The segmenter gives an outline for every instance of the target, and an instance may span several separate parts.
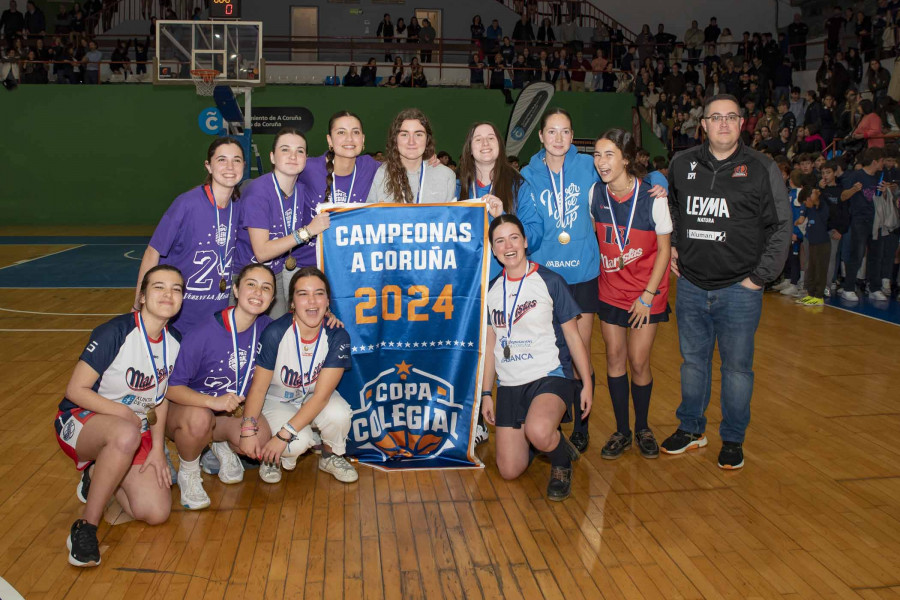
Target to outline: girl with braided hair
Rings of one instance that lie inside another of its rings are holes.
[[[370,203],[388,202],[409,203],[437,203],[455,200],[456,176],[452,170],[440,164],[434,165],[429,161],[436,152],[430,122],[422,111],[412,108],[401,111],[392,122],[385,149],[386,161],[377,171],[366,201]]]

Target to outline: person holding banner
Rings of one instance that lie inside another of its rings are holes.
[[[526,259],[528,244],[522,223],[513,215],[500,215],[490,224],[489,233],[493,253],[504,266],[503,273],[493,281],[487,295],[488,322],[483,383],[482,414],[487,422],[496,426],[496,456],[498,469],[503,479],[514,479],[527,469],[536,451],[545,454],[551,462],[551,476],[547,492],[549,500],[562,501],[571,493],[572,461],[580,455],[558,428],[575,400],[585,417],[591,412],[592,388],[583,385],[577,395],[571,363],[582,373],[590,372],[589,359],[575,321],[581,312],[564,279],[553,271]],[[496,408],[490,391],[496,374],[499,378]]]
[[[211,315],[188,336],[181,348],[167,394],[170,404],[165,434],[175,442],[179,456],[179,469],[177,479],[181,494],[181,504],[192,511],[209,507],[210,499],[203,487],[200,465],[200,453],[212,440],[212,451],[219,463],[218,478],[224,484],[234,484],[243,480],[244,468],[232,448],[239,448],[244,424],[240,417],[232,414],[244,402],[254,371],[258,349],[264,330],[273,320],[264,313],[272,303],[276,288],[276,276],[268,266],[252,263],[243,268],[235,279],[233,294],[237,305]],[[264,421],[259,427],[264,437],[270,435]]]
[[[172,265],[157,265],[144,274],[139,290],[139,310],[113,318],[93,331],[67,385],[64,399],[60,402],[55,421],[57,442],[83,473],[76,494],[85,505],[82,517],[73,523],[67,543],[69,550],[68,563],[80,567],[98,566],[101,560],[97,537],[97,527],[106,505],[114,495],[128,516],[152,525],[165,522],[170,514],[171,504],[170,492],[171,480],[163,450],[167,407],[165,399],[168,379],[179,353],[181,334],[166,324],[181,310],[184,282],[181,273]]]
[[[239,197],[238,185],[244,173],[244,158],[242,146],[233,137],[219,137],[209,147],[205,164],[208,174],[205,184],[178,196],[160,220],[141,261],[133,310],[140,311],[141,286],[145,273],[158,264],[172,265],[186,274],[182,310],[172,321],[183,335],[205,320],[208,315],[227,306],[237,228],[241,219],[240,208],[236,202]]]
[[[617,428],[600,452],[603,459],[617,459],[632,446],[632,431],[629,424],[629,385],[625,362],[630,363],[632,380],[630,388],[635,416],[634,440],[644,458],[653,459],[659,457],[659,446],[648,424],[648,415],[653,381],[650,368],[650,357],[658,323],[668,321],[668,293],[671,222],[667,196],[651,197],[649,183],[641,180],[636,168],[636,145],[633,135],[621,129],[610,129],[595,142],[594,163],[603,183],[594,187],[591,203],[601,257],[601,275],[599,289],[601,332],[606,346],[607,380]]]
[[[275,319],[286,313],[289,300],[286,290],[288,282],[299,265],[304,266],[315,262],[314,245],[309,242],[329,226],[329,215],[325,213],[305,220],[303,214],[307,188],[297,180],[307,165],[307,139],[298,129],[286,127],[277,131],[270,156],[273,172],[259,177],[244,186],[244,205],[237,234],[234,267],[239,271],[249,264],[260,263],[268,265],[276,275],[275,301],[270,314]]]
[[[298,457],[315,445],[322,444],[322,455],[318,464],[319,469],[333,475],[337,480],[348,483],[359,479],[356,470],[344,457],[351,419],[351,407],[336,391],[345,370],[350,367],[350,336],[343,328],[329,326],[325,321],[330,303],[330,286],[325,275],[315,267],[303,267],[295,273],[290,283],[291,312],[270,324],[263,333],[256,369],[247,399],[241,428],[240,447],[242,454],[262,460],[259,477],[268,484],[281,481],[282,469],[295,470]],[[275,432],[273,437],[266,439],[271,431]]]
[[[456,176],[452,170],[442,164],[434,165],[428,161],[435,155],[435,146],[430,122],[422,111],[412,108],[401,111],[392,122],[389,132],[385,149],[386,159],[376,172],[366,203],[394,202],[399,203],[433,203],[450,202],[455,199]]]
[[[577,322],[578,331],[589,357],[594,315],[600,308],[598,293],[598,278],[600,270],[600,256],[590,214],[590,190],[599,179],[590,157],[578,153],[572,142],[573,138],[572,119],[566,110],[557,107],[548,109],[541,118],[539,134],[543,147],[521,171],[526,181],[519,191],[516,214],[524,225],[532,260],[559,273],[565,280],[581,311],[581,316]],[[585,451],[589,442],[588,421],[576,402],[571,440],[579,451]],[[593,370],[578,371],[579,379],[586,381],[590,373],[590,387],[594,388]]]

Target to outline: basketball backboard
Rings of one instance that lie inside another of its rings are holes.
[[[212,69],[220,72],[216,79],[217,84],[244,87],[265,86],[265,62],[262,56],[262,23],[254,21],[175,21],[157,20],[156,55],[154,60],[153,83],[158,84],[183,85],[192,83],[191,70]]]

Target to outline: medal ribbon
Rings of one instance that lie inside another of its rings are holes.
[[[507,314],[507,296],[506,292],[507,274],[506,269],[503,270],[503,304],[504,316],[507,316],[507,345],[511,339],[511,333],[513,322],[513,315],[516,309],[517,301],[523,285],[524,281],[528,274],[530,267],[530,262],[526,260],[526,269],[525,273],[520,281],[519,286],[514,299],[512,308]]]
[[[564,229],[565,215],[565,197],[564,174],[564,164],[561,168],[559,176],[560,186],[559,192],[557,191],[556,182],[548,164],[547,166],[548,172],[553,189],[555,203],[559,214],[558,221],[558,226]]]
[[[236,363],[235,370],[235,389],[238,396],[244,397],[250,378],[250,373],[254,366],[257,343],[257,324],[254,320],[250,356],[246,365],[245,376],[242,383],[238,339],[238,334],[236,324],[236,319],[234,315],[235,308],[232,308],[228,314],[228,318],[231,330],[231,334]]]
[[[477,193],[477,187],[474,181],[472,184],[472,195],[471,193],[472,198],[476,200],[480,198]],[[488,195],[492,194],[493,184],[493,182],[491,182],[490,186],[486,194],[483,195]]]
[[[305,398],[307,392],[307,387],[304,382],[302,353],[300,347],[300,337],[296,321],[292,323],[295,340],[295,342],[301,375],[301,390]],[[311,373],[314,367],[318,348],[323,334],[324,325],[320,325],[319,331],[317,335],[316,342],[311,359],[310,367],[308,369],[305,381],[309,382],[311,377]]]
[[[276,196],[279,200],[279,207],[283,224],[284,235],[288,237],[295,228],[297,205],[297,189],[295,184],[294,189],[290,228],[289,228],[284,210],[283,195],[274,173],[273,174],[273,183],[275,187]]]
[[[154,393],[155,405],[160,404],[164,398],[167,388],[167,384],[160,395],[159,391],[161,384],[152,350],[149,336],[147,332],[140,312],[137,312],[137,318],[139,330],[145,342],[145,348],[150,362],[152,366],[155,383],[155,391]],[[168,375],[167,333],[167,327],[164,326],[162,331],[163,355],[163,366],[166,371],[166,375]]]
[[[226,270],[225,257],[227,257],[229,241],[231,236],[233,207],[233,202],[229,201],[229,212],[228,227],[223,251],[218,243],[218,238],[220,226],[219,211],[211,185],[207,187],[210,196],[211,196],[216,219],[216,227],[214,239],[220,266],[220,274],[224,277]]]
[[[613,202],[610,197],[608,184],[605,188],[607,202],[610,210],[610,214],[614,231],[616,244],[620,250],[620,256],[623,256],[632,225],[636,207],[638,194],[640,183],[637,177],[635,177],[635,185],[631,199],[632,205],[627,227],[625,231],[624,237],[620,237],[613,206]]]
[[[354,165],[350,186],[346,196],[347,199],[346,202],[347,204],[353,201],[351,199],[357,173],[357,168],[355,164]]]
[[[416,196],[416,204],[419,204],[421,199],[424,185],[425,177],[425,173],[426,165],[423,160],[421,167],[421,169],[419,181],[419,185]]]

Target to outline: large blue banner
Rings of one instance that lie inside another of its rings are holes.
[[[394,469],[481,467],[474,453],[474,431],[480,399],[482,359],[480,350],[485,327],[484,304],[487,268],[486,235],[488,220],[484,204],[477,201],[426,205],[389,204],[331,207],[331,227],[323,233],[318,245],[319,264],[331,282],[332,310],[344,323],[351,337],[352,369],[345,372],[338,389],[354,410],[347,454],[373,466]]]

